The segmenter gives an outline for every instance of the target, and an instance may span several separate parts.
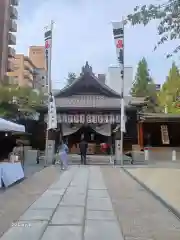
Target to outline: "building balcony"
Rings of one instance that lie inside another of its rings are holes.
[[[18,13],[17,9],[13,6],[10,6],[9,10],[10,8],[9,12],[10,10],[10,18],[14,20],[17,20],[18,18]]]
[[[16,36],[11,33],[9,33],[8,36],[8,45],[16,45]]]
[[[17,24],[14,20],[10,19],[9,31],[12,32],[17,32]]]
[[[12,61],[8,59],[7,70],[7,72],[13,72],[14,70],[14,65]]]
[[[10,3],[12,6],[18,6],[19,4],[19,0],[11,0]]]
[[[16,52],[14,48],[10,47],[8,47],[8,57],[13,58],[15,57]]]
[[[28,80],[33,81],[33,75],[27,70],[25,70],[24,73],[24,78],[26,79],[30,79]]]
[[[18,77],[8,76],[8,83],[12,85],[18,85]]]
[[[28,71],[26,72],[28,72],[33,75],[34,73],[34,69],[27,64],[26,63],[25,61],[24,65],[24,69]]]

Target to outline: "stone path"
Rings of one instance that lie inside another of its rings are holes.
[[[102,167],[103,176],[111,197],[112,202],[120,224],[125,240],[169,240],[171,239],[176,240],[180,240],[180,220],[175,217],[171,212],[148,192],[142,187],[120,168],[108,168]],[[168,174],[166,174],[167,182],[168,180]],[[166,183],[166,187],[171,187]]]
[[[20,217],[19,221],[14,223],[12,227],[0,238],[2,240],[32,240],[47,240],[51,239],[66,240],[110,240],[121,240],[123,239],[119,224],[113,211],[113,207],[99,167],[76,167],[74,166],[60,176],[58,180],[45,191],[38,200],[34,202],[26,212]]]

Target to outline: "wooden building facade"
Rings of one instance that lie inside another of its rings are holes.
[[[152,148],[173,147],[180,147],[180,115],[178,114],[153,113],[146,113],[142,114],[139,114],[138,125],[138,132],[139,144],[142,149],[146,146],[151,146]]]
[[[78,144],[82,136],[88,141],[90,148],[89,153],[93,154],[100,153],[99,146],[101,142],[109,142],[114,145],[115,135],[114,131],[120,124],[121,119],[120,112],[120,106],[121,104],[120,95],[103,83],[96,77],[88,63],[82,68],[80,76],[70,85],[59,91],[55,96],[58,124],[58,130],[55,134],[50,134],[52,138],[56,139],[56,144],[58,144],[61,137],[67,141],[71,152],[78,153]],[[130,145],[139,143],[139,138],[138,138],[140,131],[138,123],[138,112],[144,103],[144,101],[140,98],[125,97],[125,122],[126,131],[124,135],[124,148],[129,148]],[[47,122],[47,107],[42,107],[39,111],[43,117],[45,122]],[[42,132],[46,133],[43,131],[37,135],[42,136]],[[41,124],[45,127],[44,123]]]

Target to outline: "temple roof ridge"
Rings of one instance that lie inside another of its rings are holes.
[[[97,87],[95,88],[99,88],[100,93],[101,92],[105,92],[107,95],[111,95],[115,97],[120,97],[120,94],[114,90],[112,89],[104,83],[101,82],[98,78],[93,72],[92,68],[89,64],[87,60],[85,64],[82,68],[82,71],[79,77],[72,82],[71,84],[66,86],[62,89],[56,94],[55,93],[55,97],[57,97],[61,95],[63,95],[68,91],[70,91],[76,86],[77,89],[77,84],[79,84],[79,86],[82,79],[82,85],[85,79],[88,83],[90,86],[91,84],[95,86],[97,83]]]

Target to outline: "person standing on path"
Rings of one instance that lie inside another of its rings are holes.
[[[65,143],[61,142],[59,148],[58,147],[58,152],[61,164],[61,169],[64,170],[68,168],[68,155],[69,149],[67,145]]]
[[[87,165],[86,164],[86,156],[87,152],[88,144],[84,139],[85,138],[83,138],[80,143],[79,146],[81,157],[81,164]]]

